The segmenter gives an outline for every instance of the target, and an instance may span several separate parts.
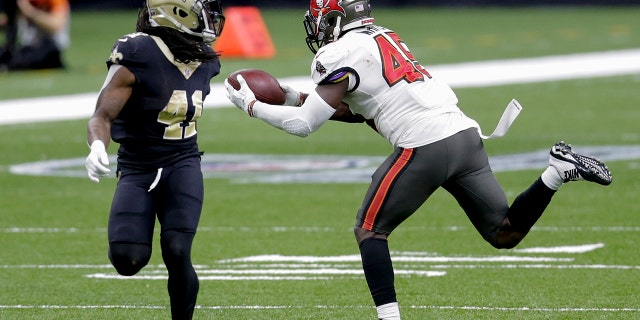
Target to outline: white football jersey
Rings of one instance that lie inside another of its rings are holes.
[[[455,94],[448,85],[432,77],[415,59],[408,48],[392,30],[373,25],[350,31],[337,40],[320,48],[311,65],[312,80],[317,84],[339,82],[349,77],[349,90],[344,98],[353,113],[362,115],[367,119],[373,119],[379,133],[383,136],[395,147],[412,148],[438,141],[470,127],[478,127],[477,122],[467,117],[457,106],[458,100]]]

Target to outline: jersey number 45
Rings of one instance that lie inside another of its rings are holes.
[[[391,86],[403,80],[409,83],[417,81],[424,81],[425,77],[432,78],[427,70],[423,68],[415,58],[406,45],[395,32],[390,32],[385,34],[381,34],[375,37],[377,43],[380,51],[385,80]]]

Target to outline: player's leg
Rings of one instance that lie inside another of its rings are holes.
[[[476,130],[470,129],[459,133],[445,140],[448,145],[447,149],[450,157],[449,168],[450,176],[443,187],[453,195],[472,223],[486,241],[496,248],[511,248],[523,239],[529,229],[522,228],[520,223],[516,229],[507,218],[514,210],[518,211],[519,222],[533,225],[540,216],[551,199],[553,192],[539,183],[535,183],[514,201],[514,208],[510,209],[505,193],[493,174],[481,139]]]
[[[135,274],[147,264],[151,256],[153,232],[155,221],[155,212],[152,199],[147,190],[155,177],[155,173],[120,173],[118,184],[113,199],[108,223],[109,257],[113,265],[119,274],[129,276]]]
[[[533,182],[531,186],[519,195],[518,195],[509,208],[503,191],[489,167],[488,159],[480,138],[474,133],[468,131],[463,135],[453,136],[459,141],[448,140],[455,143],[450,149],[457,148],[458,157],[452,157],[461,160],[451,166],[459,166],[457,175],[448,181],[444,186],[457,200],[483,238],[497,248],[511,248],[517,245],[525,236],[541,216],[550,202],[557,189],[563,182],[559,173],[574,170],[580,173],[572,180],[582,180],[595,181],[604,184],[611,181],[610,174],[604,164],[594,159],[573,153],[565,144],[558,144],[551,150],[550,165],[542,176]]]
[[[190,232],[185,232],[174,230],[169,230],[161,232],[161,238],[162,256],[166,266],[169,276],[167,286],[170,299],[172,319],[192,319],[199,289],[199,280],[191,261],[191,252],[192,244],[195,234]]]
[[[561,142],[554,145],[551,149],[549,159],[549,165],[539,178],[526,190],[517,197],[512,204],[507,215],[510,227],[508,229],[526,234],[540,217],[551,200],[552,197],[562,184],[571,181],[588,181],[597,183],[603,185],[608,185],[612,182],[612,177],[610,172],[605,164],[597,159],[573,152],[571,146]]]
[[[442,154],[438,144],[428,146],[415,149],[396,149],[394,153],[384,161],[372,176],[372,182],[359,209],[354,230],[361,255],[364,273],[380,319],[399,319],[399,312],[394,283],[394,274],[388,246],[387,237],[395,228],[417,210],[440,185],[444,180],[446,163],[439,158]]]
[[[394,277],[394,273],[387,240],[385,236],[374,236],[366,238],[359,243],[359,248],[361,256],[363,269],[366,281],[378,313],[378,319],[399,319],[400,313],[395,290]]]
[[[553,192],[537,181],[529,188],[518,196],[510,209],[503,190],[491,172],[487,171],[464,176],[447,183],[445,187],[456,199],[474,226],[486,241],[496,248],[511,248],[517,245],[526,235],[528,231],[543,213],[552,196]],[[510,214],[515,215],[517,219],[515,224],[506,217]]]
[[[163,209],[159,211],[158,216],[161,226],[161,240],[162,256],[169,275],[167,288],[170,295],[172,319],[191,319],[194,311],[199,287],[199,283],[197,275],[192,264],[191,255],[192,244],[201,214],[204,193],[203,188],[203,179],[201,171],[199,158],[195,157],[182,161],[171,168],[165,168],[163,179],[157,191],[158,206]]]

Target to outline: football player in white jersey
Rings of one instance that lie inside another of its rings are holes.
[[[393,145],[394,151],[377,169],[357,215],[354,230],[361,255],[364,273],[380,319],[401,319],[394,284],[394,273],[387,241],[389,234],[420,207],[436,189],[441,187],[453,195],[474,226],[486,241],[496,248],[512,248],[522,240],[543,212],[558,188],[567,181],[585,180],[608,186],[613,179],[605,163],[576,153],[562,141],[551,148],[548,168],[509,206],[504,192],[491,170],[478,123],[459,110],[457,97],[448,85],[431,76],[415,58],[407,46],[394,31],[374,24],[369,0],[311,0],[304,22],[307,35],[307,44],[315,56],[311,65],[311,76],[317,87],[307,95],[283,85],[288,98],[284,106],[268,105],[257,100],[243,79],[239,79],[241,86],[237,91],[227,83],[228,97],[238,107],[249,114],[291,134],[305,138],[328,120],[365,121]]]

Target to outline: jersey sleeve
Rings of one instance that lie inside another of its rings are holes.
[[[337,83],[347,78],[348,72],[352,70],[348,65],[348,51],[335,50],[335,46],[328,45],[322,48],[322,49],[314,58],[311,68],[312,79],[316,84],[329,83]]]
[[[143,69],[148,62],[149,56],[144,54],[150,46],[155,44],[151,37],[144,33],[133,33],[124,36],[116,41],[113,46],[109,57],[106,62],[108,68],[115,64],[124,66],[136,74],[135,70]]]
[[[349,91],[354,91],[358,86],[360,82],[360,75],[357,70],[358,60],[362,60],[363,56],[366,52],[357,48],[353,50],[349,48],[339,48],[338,43],[334,45],[327,45],[316,55],[312,63],[311,70],[312,79],[316,85],[325,84],[337,83],[345,80],[349,80]]]

